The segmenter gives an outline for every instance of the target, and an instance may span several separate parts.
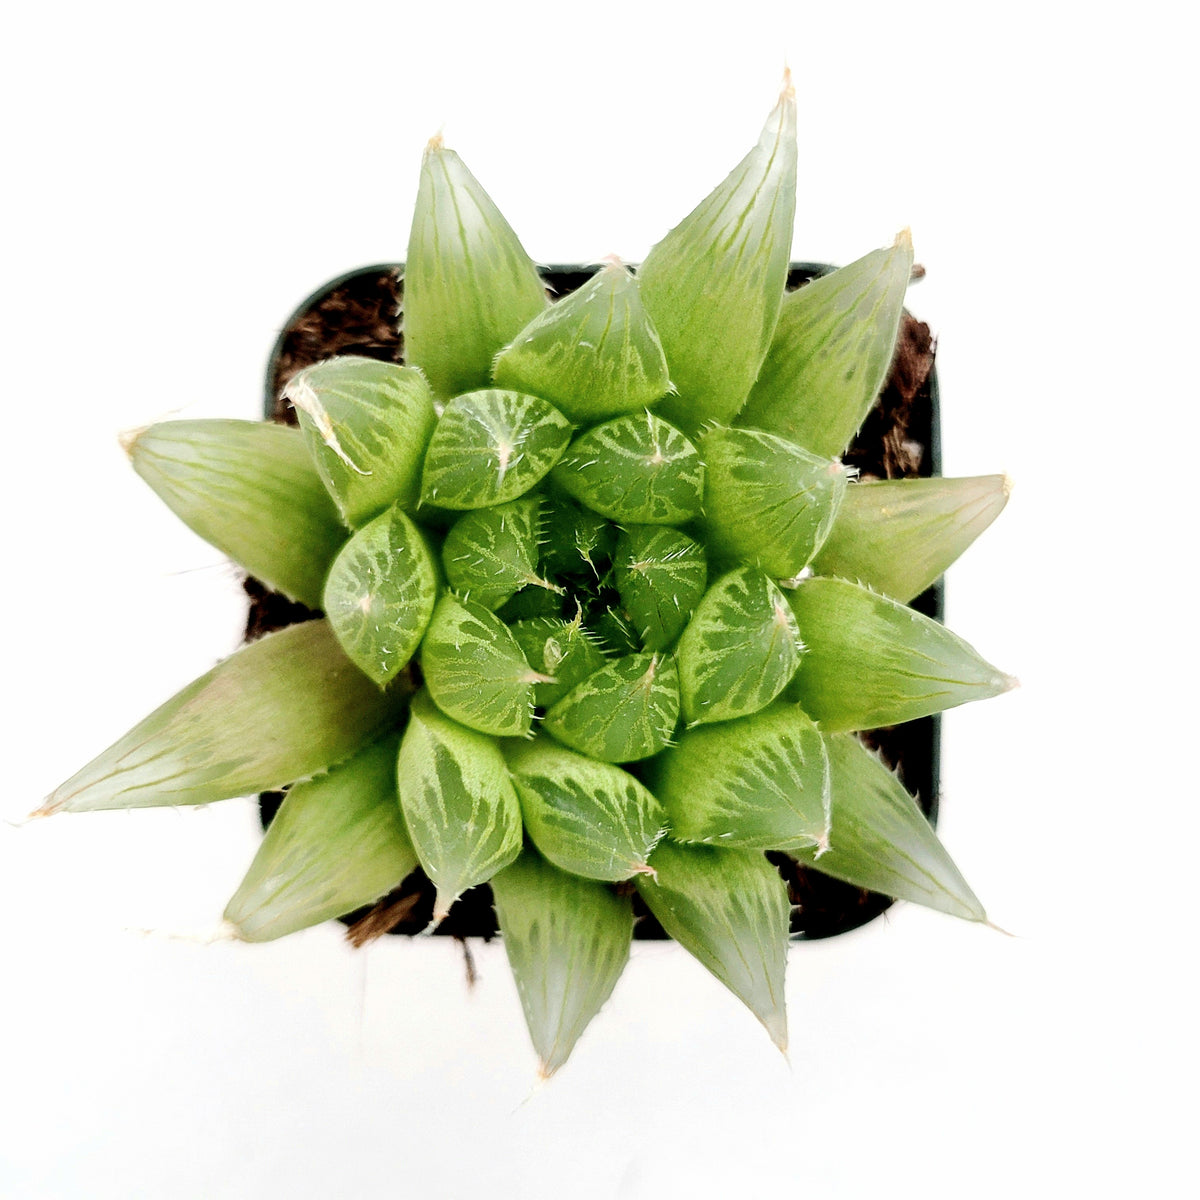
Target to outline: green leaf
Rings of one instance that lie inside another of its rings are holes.
[[[667,365],[659,339],[641,304],[637,282],[624,265],[614,259],[583,286],[539,314],[497,358],[493,379],[497,386],[534,394],[549,400],[575,424],[591,424],[620,414],[641,411],[662,397],[669,387]]]
[[[874,251],[856,262],[802,286],[785,298],[772,344],[738,423],[780,434],[819,455],[838,456],[851,441],[881,391],[891,364],[913,260],[911,237],[906,229],[890,249]]]
[[[707,581],[707,566],[703,548],[691,538],[677,531],[654,526],[632,525],[624,530],[618,540],[614,564],[614,576],[623,607],[646,650],[663,650],[672,644],[683,630],[704,593]]]
[[[844,580],[813,577],[787,595],[808,648],[790,692],[825,732],[868,729],[907,721],[1009,690],[1015,682],[984,661],[967,643],[935,621],[903,605]]]
[[[399,735],[389,734],[325,775],[290,789],[265,835],[246,876],[223,914],[243,941],[269,941],[337,917],[372,903],[398,885],[418,864],[398,807],[395,777]]]
[[[536,397],[495,389],[486,389],[455,397],[446,405],[435,429],[426,454],[422,479],[422,502],[456,510],[481,508],[516,499],[536,485],[558,461],[570,441],[571,425],[554,407]]]
[[[689,725],[730,720],[759,711],[774,700],[793,677],[803,649],[796,621],[781,590],[761,571],[753,567],[741,567],[722,576],[707,590],[677,646],[683,714]]]
[[[138,431],[125,445],[134,469],[186,526],[269,587],[312,608],[320,608],[325,572],[348,535],[297,431],[263,421],[168,421]]]
[[[651,250],[639,272],[642,300],[659,334],[676,391],[658,406],[664,416],[689,432],[710,421],[730,422],[744,403],[770,345],[784,293],[794,220],[796,181],[795,104],[789,80],[754,149],[700,205]]]
[[[519,796],[526,830],[539,851],[557,867],[585,878],[614,882],[652,871],[646,860],[666,830],[666,813],[653,795],[622,768],[562,748],[544,737],[532,742],[506,746],[506,756]]]
[[[668,744],[680,717],[678,675],[674,659],[656,654],[631,654],[606,664],[570,691],[545,714],[544,727],[556,740],[582,753],[607,762],[629,762],[652,756]]]
[[[534,684],[535,705],[542,708],[549,708],[580,683],[604,665],[604,655],[589,631],[582,626],[582,613],[570,622],[560,618],[546,617],[519,621],[509,626],[531,669],[554,681]]]
[[[383,692],[348,659],[325,620],[294,625],[245,646],[179,692],[50,795],[38,815],[117,808],[202,804],[274,789],[310,777],[342,761],[398,719],[409,693],[399,686]]]
[[[357,528],[395,503],[410,511],[417,506],[422,458],[435,424],[433,397],[426,379],[415,369],[359,356],[341,356],[305,369],[290,380],[282,395],[293,405],[316,467],[348,524]]]
[[[826,737],[832,779],[832,829],[830,849],[818,857],[812,851],[792,850],[792,855],[821,873],[899,899],[905,899],[968,920],[986,922],[985,911],[957,869],[911,795],[887,767],[851,734],[834,734]]]
[[[785,886],[777,871],[761,853],[696,845],[683,846],[664,839],[653,855],[657,881],[640,875],[636,881],[637,891],[665,930],[739,998],[762,1023],[776,1045],[786,1052],[787,1036],[784,983],[789,935],[789,905]]]
[[[508,503],[464,513],[449,530],[443,546],[442,558],[447,580],[453,589],[494,611],[523,587],[531,585],[558,592],[562,589],[537,575],[541,501],[538,496],[525,496]]]
[[[542,562],[548,575],[588,573],[597,581],[612,555],[616,540],[616,529],[610,522],[562,495],[555,494],[547,497],[544,521],[545,532],[542,553]]]
[[[828,761],[821,736],[813,723],[797,705],[779,702],[752,716],[688,730],[655,761],[651,785],[668,812],[674,841],[716,843],[723,847],[767,849],[823,848],[828,846],[830,823],[830,785]]]
[[[533,688],[536,683],[547,682],[547,677],[531,669],[515,637],[497,616],[479,604],[447,594],[437,604],[421,648],[421,665],[428,691],[440,709],[450,717],[476,731],[501,736],[524,736],[531,727],[534,706]]]
[[[850,485],[828,537],[812,563],[818,575],[837,576],[864,584],[905,604],[937,580],[1005,508],[1011,485],[1006,475],[992,475],[968,478],[902,479],[859,483]]]
[[[439,395],[447,398],[489,384],[494,357],[547,305],[545,290],[535,268],[506,220],[455,152],[445,149],[438,137],[426,147],[405,266],[403,327],[407,360],[422,369]]]
[[[437,567],[420,530],[397,505],[365,525],[347,543],[331,567],[322,603],[342,647],[359,668],[382,686],[388,682],[410,661],[421,642],[433,612],[438,590]]]
[[[714,427],[699,440],[707,471],[704,498],[704,527],[710,551],[727,559],[755,564],[776,578],[791,579],[802,571],[829,534],[846,489],[846,473],[839,462],[818,457],[779,437],[755,431]]]
[[[583,1031],[608,999],[628,959],[633,928],[632,897],[615,895],[607,886],[560,871],[528,849],[492,880],[499,926],[543,1077],[549,1077],[566,1061]]]
[[[617,418],[598,426],[576,439],[551,473],[555,483],[588,508],[619,523],[670,524],[685,523],[700,513],[704,482],[704,465],[694,444],[675,428],[648,411],[637,415]]]
[[[397,769],[399,799],[411,838],[422,867],[437,889],[434,920],[440,922],[463,891],[486,881],[516,858],[523,842],[519,802],[497,742],[463,726],[441,713],[424,691],[413,700],[410,719],[401,744]]]

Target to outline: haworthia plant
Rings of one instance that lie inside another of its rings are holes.
[[[609,997],[628,960],[633,926],[631,897],[617,895],[602,884],[560,870],[528,850],[492,879],[499,924],[543,1077],[551,1076],[567,1059],[582,1032]]]
[[[422,370],[440,396],[451,397],[488,385],[495,356],[547,303],[544,288],[535,268],[507,221],[456,153],[446,148],[440,137],[432,139],[425,152],[404,277],[404,331],[408,361]]]
[[[179,692],[47,797],[42,812],[201,804],[276,788],[317,774],[342,761],[401,716],[410,690],[399,686],[383,691],[354,665],[325,620],[295,625],[245,646]]]
[[[743,848],[791,850],[814,848],[819,854],[829,847],[831,814],[829,762],[820,732],[798,705],[781,702],[753,715],[689,730],[654,762],[653,789],[668,811],[674,840]]]
[[[784,981],[788,935],[788,905],[786,889],[777,872],[761,854],[751,851],[680,845],[666,840],[654,854],[655,878],[638,877],[639,894],[664,928],[751,1009],[779,1048],[786,1051],[788,1042],[784,995]]]
[[[802,636],[810,641],[792,689],[796,698],[824,731],[859,730],[900,723],[1009,690],[1015,682],[982,659],[971,646],[932,619],[857,585],[838,579],[812,578],[787,594]]]
[[[575,440],[553,471],[553,481],[589,509],[613,520],[665,525],[682,525],[700,514],[704,490],[704,465],[694,444],[676,428],[650,412],[617,418],[595,427]]]
[[[657,334],[645,313],[640,298],[638,280],[618,261],[613,261],[585,285],[536,317],[497,358],[493,375],[498,386],[543,396],[576,424],[588,424],[620,414],[639,411],[661,399],[669,388],[667,363]]]
[[[675,392],[660,405],[662,414],[688,431],[710,421],[731,421],[742,407],[770,346],[779,314],[788,268],[795,207],[797,156],[795,136],[796,112],[793,90],[789,79],[755,146],[721,184],[651,250],[639,273],[643,302],[660,335]]]
[[[423,375],[416,370],[355,355],[322,362],[295,375],[284,390],[284,397],[293,406],[316,467],[347,522],[356,528],[393,504],[412,510],[419,498],[419,469],[435,424],[434,398]]]
[[[887,767],[851,734],[824,735],[830,765],[832,833],[825,851],[796,848],[795,857],[838,879],[974,921],[986,921],[984,909],[959,872],[913,798]]]
[[[849,487],[826,540],[812,563],[816,573],[845,578],[868,586],[906,604],[935,582],[1004,509],[1012,485],[1003,474],[968,478],[923,478],[870,481]]]
[[[853,436],[881,390],[891,361],[913,260],[912,238],[906,229],[890,250],[879,250],[790,294],[783,303],[774,339],[738,422],[776,433],[824,456],[840,455]]]
[[[437,597],[437,569],[422,532],[397,505],[357,531],[343,547],[328,572],[323,605],[340,642],[357,666],[382,686],[408,664],[427,631]]]
[[[679,642],[678,653],[683,716],[689,725],[729,720],[759,711],[774,700],[792,680],[805,647],[795,618],[781,589],[762,571],[754,567],[741,567],[722,576],[706,591]]]
[[[560,867],[582,877],[615,882],[653,871],[646,860],[666,830],[666,814],[655,796],[636,779],[621,768],[557,746],[549,739],[536,739],[532,744],[519,743],[506,755],[520,798],[526,829],[543,856]]]
[[[261,422],[222,420],[162,422],[132,434],[124,442],[135,470],[191,529],[278,592],[311,607],[319,607],[329,566],[348,534],[297,430]]]
[[[766,853],[790,855],[814,871],[979,921],[984,912],[910,796],[850,731],[909,719],[1005,689],[1011,682],[953,634],[904,604],[943,572],[1004,505],[1003,479],[851,482],[839,458],[878,393],[892,355],[913,255],[908,238],[784,296],[796,193],[795,101],[787,84],[756,145],[716,190],[657,244],[636,273],[613,260],[577,291],[550,302],[537,271],[499,210],[461,160],[437,139],[426,150],[403,278],[404,363],[345,355],[301,370],[285,388],[300,431],[223,420],[154,425],[127,440],[135,467],[195,532],[270,586],[327,614],[251,643],[195,681],[49,796],[42,813],[213,801],[283,786],[288,796],[225,917],[242,939],[265,940],[376,900],[418,863],[436,889],[435,920],[444,919],[462,892],[492,881],[505,945],[544,1074],[561,1067],[628,960],[635,891],[668,933],[738,996],[782,1047],[789,909],[786,885]]]
[[[434,917],[441,920],[462,891],[486,881],[515,858],[521,847],[521,820],[518,800],[500,750],[495,741],[448,718],[437,707],[425,692],[416,697],[397,760],[399,801],[420,863],[438,889]]]
[[[456,397],[445,406],[436,424],[425,456],[421,480],[421,498],[429,504],[456,510],[476,509],[515,499],[537,484],[561,457],[569,441],[571,425],[554,407],[536,397],[501,389],[484,389]]]
[[[242,883],[223,914],[234,935],[245,941],[266,941],[326,921],[373,902],[399,884],[417,865],[417,856],[406,830],[397,800],[396,765],[399,737],[392,732],[323,776],[290,788]]]

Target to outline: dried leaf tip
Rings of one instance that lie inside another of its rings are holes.
[[[622,272],[628,269],[620,256],[614,253],[603,256],[601,260],[604,265],[602,270],[610,272]]]
[[[118,441],[122,448],[129,457],[132,458],[136,443],[149,426],[142,426],[122,431],[118,435]]]
[[[795,91],[792,74],[790,68],[785,65],[780,89],[779,99],[779,103],[784,103],[795,99]]]
[[[443,132],[440,128],[434,135],[430,137],[426,145],[425,152],[426,155],[446,149],[445,148]]]
[[[1003,685],[1002,693],[1013,691],[1021,686],[1020,680],[1014,676],[1006,674],[1002,674]]]
[[[1011,476],[1006,473],[1002,476],[1001,488],[1006,501],[1011,495],[1015,484]]]
[[[893,243],[893,248],[898,249],[906,249],[911,251],[913,245],[911,228],[906,226],[896,236]]]

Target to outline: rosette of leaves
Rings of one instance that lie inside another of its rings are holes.
[[[787,87],[754,146],[723,182],[655,246],[637,272],[612,259],[581,288],[552,302],[519,240],[460,158],[435,139],[424,156],[404,276],[405,363],[342,357],[305,369],[286,386],[299,428],[239,421],[178,421],[148,427],[127,440],[134,468],[188,525],[257,578],[320,615],[244,646],[157,710],[48,797],[43,813],[205,803],[281,787],[287,795],[225,917],[233,934],[249,941],[270,939],[375,901],[419,866],[437,886],[436,921],[468,890],[490,882],[506,947],[542,1070],[555,1071],[611,992],[629,957],[635,892],[673,938],[738,996],[785,1047],[784,975],[789,941],[789,893],[764,852],[782,851],[835,877],[980,922],[985,914],[908,792],[854,734],[997,694],[1011,684],[964,641],[908,606],[1000,511],[1007,493],[1001,478],[855,481],[838,458],[875,402],[892,357],[913,255],[908,236],[792,293],[785,292],[796,192],[795,102]]]

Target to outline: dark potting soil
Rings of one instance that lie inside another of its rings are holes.
[[[336,354],[357,354],[398,363],[403,357],[403,339],[399,329],[402,300],[401,274],[396,267],[382,266],[351,273],[310,297],[285,325],[268,369],[266,412],[272,420],[295,424],[294,411],[280,399],[284,386],[297,371]],[[878,400],[843,460],[864,478],[928,477],[939,471],[936,385],[933,373],[935,348],[928,326],[905,313],[889,378]],[[891,906],[891,898],[832,879],[780,852],[767,853],[787,884],[792,905],[791,926],[793,937],[814,939],[846,932],[867,922]],[[932,821],[936,818],[939,721],[935,716],[860,734],[889,763]],[[419,867],[379,902],[343,917],[349,940],[359,946],[385,933],[413,935],[425,930],[432,916],[435,889]],[[492,938],[498,930],[491,891],[486,883],[464,894],[436,930],[437,936]],[[269,591],[255,579],[244,581],[251,602],[245,637],[250,641],[266,632],[321,615]],[[580,287],[594,271],[552,267],[543,272],[551,292],[562,295]],[[667,937],[630,885],[617,885],[632,892],[636,917],[634,936],[642,940]],[[941,586],[935,585],[913,602],[914,609],[941,618]],[[794,265],[787,286],[797,288],[826,269],[813,264]],[[285,794],[277,791],[260,796],[260,812],[264,826],[273,818]]]

